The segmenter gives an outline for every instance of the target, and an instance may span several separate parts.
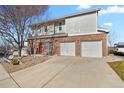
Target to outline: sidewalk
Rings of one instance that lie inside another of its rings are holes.
[[[18,88],[18,86],[15,82],[5,70],[0,63],[0,88]]]

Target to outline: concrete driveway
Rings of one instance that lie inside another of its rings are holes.
[[[18,86],[15,82],[5,70],[0,63],[0,88],[17,88]]]
[[[25,88],[26,87],[35,87],[40,88],[38,87],[53,88],[73,88],[71,87],[78,88],[82,88],[89,87],[87,88],[94,87],[103,87],[101,88],[108,87],[124,87],[124,83],[118,76],[109,66],[103,59],[91,58],[72,57],[64,57],[56,56],[52,58],[43,63],[38,64],[34,66],[22,70],[12,73],[11,74],[11,75],[13,78],[19,85],[20,86]]]

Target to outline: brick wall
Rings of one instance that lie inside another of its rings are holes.
[[[60,43],[65,42],[75,42],[75,46],[76,50],[75,48],[76,55],[75,53],[76,56],[80,56],[80,42],[85,41],[95,41],[102,40],[102,54],[103,56],[107,56],[108,54],[107,47],[106,42],[107,44],[106,37],[106,33],[101,33],[99,34],[84,35],[72,36],[65,37],[61,37],[50,39],[51,38],[39,39],[39,42],[46,42],[50,41],[53,42],[53,56],[55,54],[59,55],[60,53]]]

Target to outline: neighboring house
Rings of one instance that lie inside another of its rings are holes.
[[[92,57],[100,57],[107,56],[108,52],[107,51],[107,47],[106,42],[107,44],[106,38],[107,30],[105,29],[101,29],[97,28],[98,26],[98,20],[97,18],[99,9],[91,9],[93,10],[89,10],[78,13],[65,16],[58,18],[45,21],[40,23],[32,24],[28,27],[30,27],[32,31],[32,35],[29,36],[28,41],[29,52],[33,54],[34,50],[34,48],[36,49],[36,53],[41,54],[56,55],[73,56]]]

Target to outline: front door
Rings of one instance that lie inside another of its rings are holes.
[[[43,45],[40,41],[38,49],[38,53],[41,54],[43,53]]]

